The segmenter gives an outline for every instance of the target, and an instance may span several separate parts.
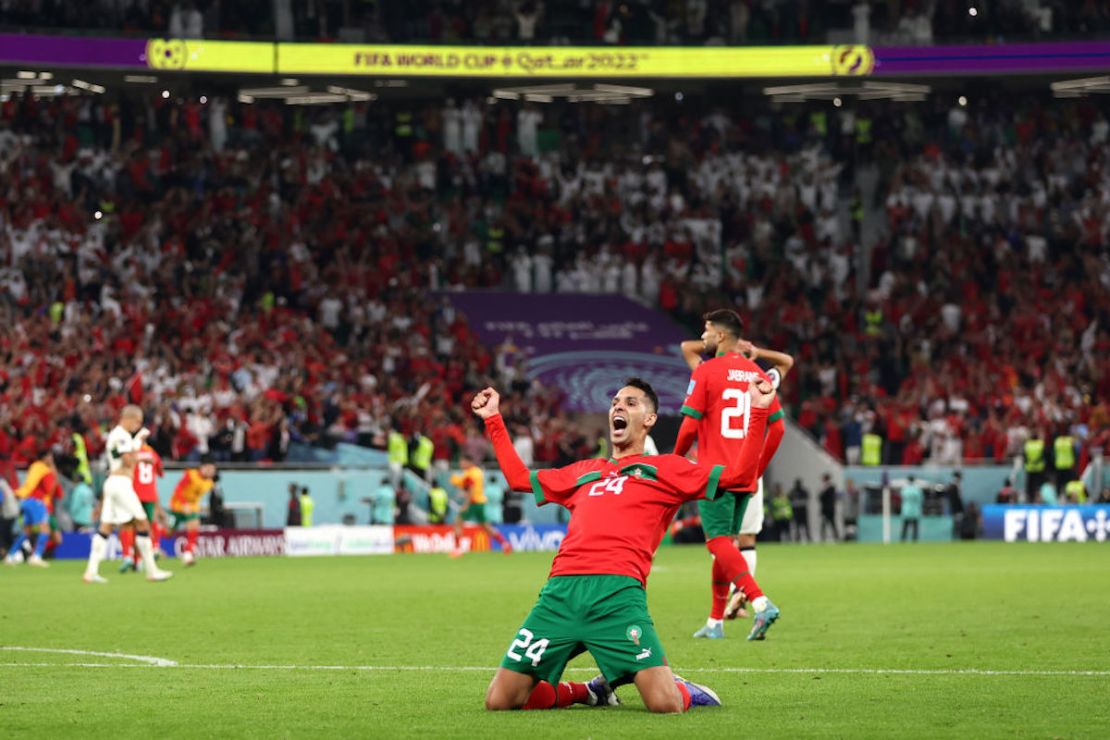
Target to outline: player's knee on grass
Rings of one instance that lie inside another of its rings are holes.
[[[534,677],[503,668],[499,668],[495,674],[487,690],[485,701],[485,709],[492,711],[501,711],[519,709],[526,704],[536,682]]]
[[[684,711],[684,705],[682,696],[675,684],[673,674],[670,668],[664,666],[646,669],[638,672],[635,678],[635,683],[645,707],[653,713],[680,713]]]

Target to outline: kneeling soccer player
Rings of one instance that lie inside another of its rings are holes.
[[[631,377],[613,398],[609,414],[612,458],[581,461],[560,469],[529,472],[517,454],[499,411],[499,395],[491,387],[479,392],[472,401],[472,411],[484,421],[502,471],[513,491],[533,491],[538,503],[559,502],[572,512],[567,534],[553,562],[549,580],[506,653],[488,689],[484,705],[491,710],[556,708],[576,703],[598,705],[618,703],[608,683],[632,678],[647,709],[653,712],[682,712],[693,706],[717,706],[721,702],[711,689],[672,675],[646,604],[646,583],[653,555],[680,505],[685,501],[721,495],[728,489],[750,490],[757,473],[767,415],[774,393],[768,382],[751,384],[751,432],[744,441],[738,468],[704,467],[674,455],[644,456],[644,441],[657,420],[658,398],[649,383]],[[568,660],[588,650],[601,668],[602,676],[588,683],[559,682]]]

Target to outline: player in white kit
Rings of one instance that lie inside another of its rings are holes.
[[[104,484],[99,528],[92,541],[89,559],[84,576],[85,583],[106,583],[107,579],[100,576],[98,571],[100,563],[107,555],[108,539],[114,527],[132,523],[137,530],[135,544],[143,560],[147,581],[163,581],[172,577],[173,573],[159,569],[154,560],[149,521],[133,487],[133,477],[139,451],[149,432],[142,428],[143,416],[140,407],[129,405],[123,408],[118,425],[109,433],[106,448],[110,474]]]

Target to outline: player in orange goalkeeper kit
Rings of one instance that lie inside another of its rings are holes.
[[[450,483],[465,493],[465,506],[461,507],[454,524],[455,543],[450,555],[455,558],[460,557],[464,554],[461,546],[463,540],[464,522],[469,522],[485,530],[490,538],[500,543],[503,553],[510,554],[512,549],[510,544],[487,519],[485,510],[487,498],[484,492],[484,472],[464,453],[460,458],[461,473],[451,476]]]
[[[181,561],[187,566],[195,565],[195,550],[200,528],[199,510],[201,499],[211,491],[215,483],[216,468],[210,457],[206,455],[201,458],[200,467],[187,469],[175,489],[170,502],[170,512],[174,519],[173,526],[174,530],[185,527],[187,542]]]

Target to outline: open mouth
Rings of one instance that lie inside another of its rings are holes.
[[[628,425],[628,421],[625,417],[621,416],[614,416],[612,424],[615,431],[618,431],[626,429]]]

